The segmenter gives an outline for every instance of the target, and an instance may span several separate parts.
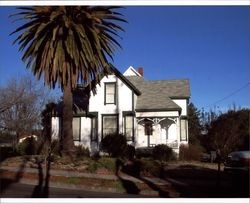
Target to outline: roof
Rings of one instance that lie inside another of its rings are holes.
[[[120,79],[131,89],[134,91],[136,95],[140,95],[141,93],[141,91],[136,87],[138,86],[136,86],[127,79],[127,77],[126,77],[117,69],[111,64],[109,64],[110,66],[109,65],[111,72],[112,72]]]
[[[143,77],[139,74],[141,73],[139,73],[131,66],[122,74],[125,76],[131,76],[131,75]]]
[[[137,99],[136,110],[137,111],[152,111],[177,110],[181,110],[181,107],[176,104],[172,99],[185,98],[189,98],[190,96],[189,80],[146,80],[145,81],[143,77],[133,76],[126,76],[127,79],[135,86],[140,90],[141,94]]]
[[[146,80],[140,75],[135,74],[131,75],[124,75],[119,72],[115,67],[110,64],[110,68],[109,73],[114,74],[120,79],[138,96],[137,99],[135,111],[139,112],[154,111],[181,111],[181,107],[176,104],[172,99],[185,99],[190,97],[190,93],[189,80],[185,79],[179,80]],[[86,114],[87,112],[88,103],[89,99],[86,93],[90,90],[85,88],[89,87],[78,86],[77,90],[73,92],[74,97],[73,99],[74,107],[73,109],[75,114]],[[56,110],[58,114],[61,114],[62,104],[59,104],[57,110]],[[105,77],[103,73],[101,77]],[[136,71],[133,69],[134,73]]]
[[[102,78],[108,75],[114,74],[117,77],[125,83],[136,95],[140,95],[141,93],[138,89],[138,88],[133,85],[121,72],[110,63],[109,64],[109,65],[104,73],[104,71],[100,73],[99,72],[99,77],[101,81],[102,79]],[[81,90],[86,90],[88,92],[94,88],[91,88],[96,86],[96,85],[95,81],[92,81],[91,83],[87,85],[79,84],[77,85],[77,89],[83,91]]]

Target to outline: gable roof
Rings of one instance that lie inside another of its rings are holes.
[[[137,96],[140,95],[141,95],[141,91],[132,83],[117,69],[111,64],[109,64],[110,70],[112,72],[127,85],[130,89],[134,91]]]
[[[107,69],[106,75],[105,74],[104,72],[99,73],[99,77],[101,81],[103,78],[104,77],[108,75],[114,74],[117,77],[124,83],[132,90],[134,91],[137,96],[141,94],[140,90],[129,81],[123,74],[110,63]],[[83,84],[79,84],[77,85],[77,89],[82,90],[91,91],[91,86],[95,86],[97,84],[93,81],[89,84],[84,86]]]
[[[131,66],[122,74],[125,76],[136,76],[143,77],[139,74],[141,73],[139,73]]]
[[[136,111],[150,111],[155,110],[159,111],[172,110],[181,110],[181,107],[176,104],[172,99],[179,98],[189,98],[190,96],[189,81],[187,80],[146,80],[145,81],[143,77],[133,76],[127,76],[126,78],[135,86],[140,90],[142,94],[137,98]]]

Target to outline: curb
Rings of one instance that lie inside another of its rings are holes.
[[[115,188],[111,188],[95,187],[91,187],[82,185],[68,184],[63,183],[59,182],[50,182],[49,187],[54,188],[66,189],[81,190],[89,191],[94,192],[109,192],[121,194],[126,194],[126,191],[120,191]],[[143,190],[137,195],[143,195],[151,197],[159,197],[159,195],[157,191],[149,190]],[[25,178],[23,178],[18,182],[24,184],[32,185],[36,186],[37,185],[37,181]]]
[[[125,189],[122,189],[110,187],[90,186],[85,185],[81,184],[69,184],[58,181],[50,181],[49,183],[49,187],[57,188],[70,189],[78,190],[106,192],[118,193],[125,194],[127,193]],[[50,176],[58,177],[63,176],[63,177],[86,178],[100,180],[115,181],[119,181],[118,177],[114,175],[106,175],[94,174],[66,171],[60,170],[51,170],[50,172]],[[159,197],[159,192],[152,189],[153,190],[140,190],[139,194],[137,195],[143,195],[151,197]],[[37,185],[39,180],[30,178],[24,177],[22,177],[18,182],[20,183],[32,185]],[[128,180],[134,182],[134,183],[145,184],[144,182],[134,177],[127,175],[122,174],[121,176],[124,180]],[[2,173],[7,172],[13,173],[17,173],[19,171],[17,168],[11,167],[5,167],[1,166],[0,169]],[[23,176],[31,174],[34,175],[38,174],[38,173],[37,169],[31,168],[24,168],[23,172]]]

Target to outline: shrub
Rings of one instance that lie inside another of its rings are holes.
[[[91,155],[91,158],[94,160],[99,160],[101,157],[100,153],[101,152],[97,151],[95,152]]]
[[[125,136],[121,134],[109,134],[111,135],[107,135],[102,139],[101,144],[101,149],[105,152],[107,152],[110,156],[114,157],[117,157],[124,156],[127,145],[127,141]]]
[[[161,171],[161,166],[162,168],[160,161],[156,161],[151,158],[144,158],[140,159],[140,171],[141,175],[147,175],[145,176],[151,175],[156,176],[156,177],[160,175]]]
[[[89,147],[84,147],[83,145],[79,145],[75,147],[76,151],[76,156],[77,158],[86,157],[90,157],[90,152],[88,148]]]
[[[134,146],[130,145],[127,145],[124,152],[124,157],[128,158],[129,160],[133,160],[135,156],[136,151]]]
[[[142,157],[146,158],[154,156],[153,155],[153,148],[149,147],[139,147],[141,148],[137,148],[135,151],[136,157],[138,158],[142,158]]]
[[[93,173],[97,171],[98,167],[98,162],[96,161],[91,161],[88,166],[87,170],[89,171],[87,172]]]
[[[184,144],[180,145],[179,152],[179,158],[180,160],[184,160],[188,161],[191,160],[195,160],[200,161],[202,154],[202,148],[200,146],[196,145],[188,144],[190,145],[182,145]]]
[[[159,144],[161,145],[156,145],[153,149],[153,158],[161,161],[166,161],[175,160],[175,155],[172,149],[173,148],[171,148],[164,144]]]
[[[23,142],[19,143],[17,147],[17,153],[21,155],[33,155],[37,154],[38,142],[32,137],[28,138],[26,138]]]

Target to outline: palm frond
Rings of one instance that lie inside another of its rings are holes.
[[[116,39],[119,38],[118,31],[125,31],[118,23],[127,21],[123,19],[123,15],[115,10],[123,7],[109,6],[102,7],[94,6],[56,6],[42,7],[37,6],[33,7],[17,7],[20,12],[9,16],[12,17],[18,17],[14,22],[23,20],[25,23],[13,31],[11,35],[19,33],[13,43],[19,43],[19,51],[24,51],[22,58],[26,63],[27,68],[31,68],[31,70],[39,79],[43,75],[45,83],[54,88],[57,83],[63,88],[69,81],[73,89],[80,82],[86,84],[97,84],[102,73],[107,73],[109,62],[107,56],[113,61],[113,55],[116,50],[122,47]]]

